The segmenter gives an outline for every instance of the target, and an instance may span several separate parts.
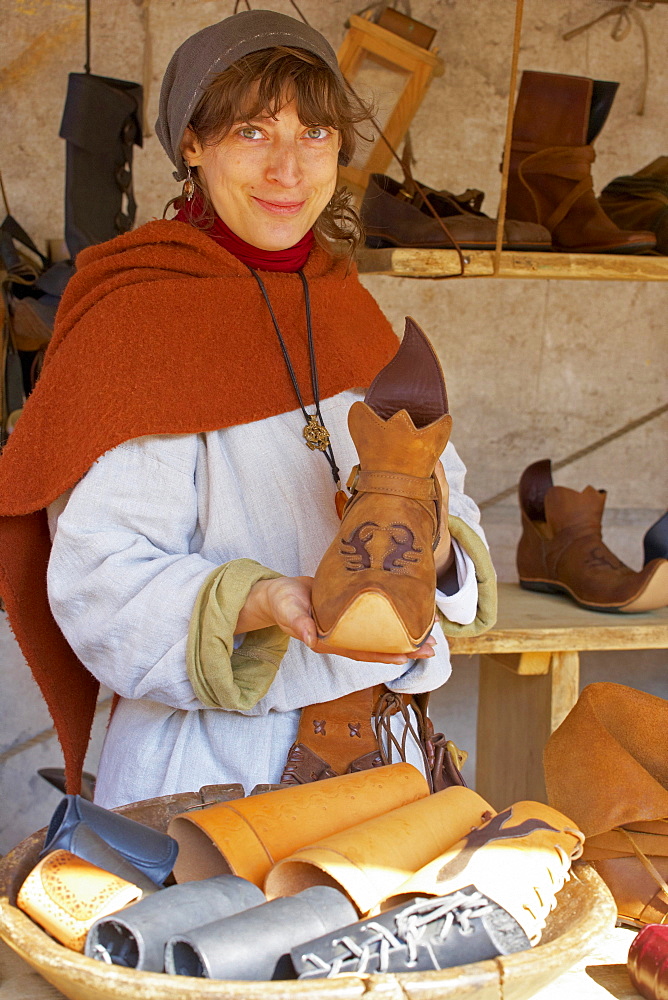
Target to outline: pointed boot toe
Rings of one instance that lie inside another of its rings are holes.
[[[320,639],[335,648],[403,654],[415,652],[428,636],[434,623],[436,575],[433,553],[439,538],[441,495],[433,470],[450,437],[451,422],[440,364],[427,338],[412,320],[406,319],[406,333],[396,356],[374,381],[363,402],[354,402],[349,414],[349,428],[360,459],[347,484],[351,494],[344,510],[340,530],[321,560],[315,575],[312,593],[313,613]]]
[[[603,542],[601,525],[606,492],[588,486],[581,492],[552,484],[551,460],[541,460],[529,466],[521,476],[519,494],[523,529],[517,552],[517,568],[522,588],[547,593],[566,594],[583,607],[597,611],[638,613],[668,606],[668,559],[655,559],[637,572],[625,565]]]

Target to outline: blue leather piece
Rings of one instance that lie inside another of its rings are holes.
[[[129,818],[101,807],[77,795],[66,795],[55,811],[50,822],[40,857],[57,849],[69,850],[74,854],[73,844],[78,827],[82,824],[86,825],[105,842],[155,883],[162,884],[171,872],[178,852],[178,844],[173,838]]]

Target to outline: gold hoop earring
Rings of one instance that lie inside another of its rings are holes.
[[[182,195],[186,201],[190,202],[194,196],[195,190],[195,183],[192,176],[190,164],[186,162],[187,177],[184,182],[182,190]]]

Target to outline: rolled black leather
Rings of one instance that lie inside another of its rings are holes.
[[[88,957],[135,969],[160,972],[164,971],[165,946],[168,939],[176,934],[183,934],[201,925],[205,921],[218,920],[263,903],[265,899],[264,893],[253,883],[233,875],[223,875],[208,879],[178,884],[164,889],[159,895],[144,899],[114,914],[100,918],[91,928],[86,939],[85,953]]]
[[[67,795],[61,801],[51,819],[40,858],[51,851],[62,849],[77,853],[72,845],[78,826],[84,824],[156,884],[162,884],[172,870],[178,851],[178,844],[173,838],[136,821],[101,807],[77,795]]]
[[[359,974],[435,970],[487,960],[502,954],[528,949],[531,945],[522,928],[510,914],[495,902],[484,896],[472,885],[446,896],[431,898],[417,897],[378,916],[364,920],[291,949],[292,964],[300,979],[330,978],[341,973]]]
[[[252,980],[295,979],[295,974],[289,955],[290,949],[311,938],[314,930],[326,934],[350,922],[357,914],[350,900],[336,889],[325,886],[313,886],[291,897],[280,897],[231,917],[209,923],[186,934],[170,937],[165,950],[165,969],[168,973],[219,979]]]

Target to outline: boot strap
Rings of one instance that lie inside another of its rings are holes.
[[[531,195],[540,218],[534,193],[525,176],[527,174],[549,175],[577,182],[544,223],[551,233],[562,221],[576,202],[584,195],[593,189],[591,166],[595,158],[594,148],[589,145],[578,147],[552,147],[537,149],[533,143],[515,142],[512,147],[513,151],[530,153],[518,166],[518,178]]]
[[[393,472],[362,470],[358,464],[352,470],[346,486],[352,493],[359,492],[394,495],[421,501],[435,501],[439,498],[434,476],[424,478]]]

